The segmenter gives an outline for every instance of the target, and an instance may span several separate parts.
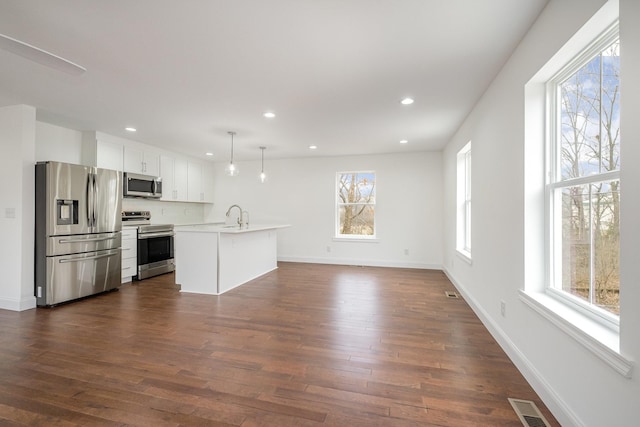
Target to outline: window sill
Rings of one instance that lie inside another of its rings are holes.
[[[456,248],[456,253],[458,257],[470,265],[472,265],[472,262],[471,253],[463,250],[457,249]]]
[[[332,241],[345,242],[350,242],[371,243],[378,243],[380,239],[373,237],[369,238],[365,237],[333,237]]]
[[[519,295],[521,300],[532,309],[573,338],[624,377],[631,378],[632,374],[633,363],[621,355],[619,351],[619,333],[607,328],[557,300],[544,293],[538,292],[527,292],[521,290]]]

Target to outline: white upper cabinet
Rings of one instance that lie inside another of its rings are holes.
[[[188,201],[208,203],[213,203],[213,184],[214,176],[213,167],[211,164],[203,162],[189,161],[187,166],[188,168]]]
[[[105,134],[100,132],[91,131],[82,133],[82,149],[81,158],[84,165],[154,176],[162,178],[163,194],[161,201],[213,203],[213,189],[214,173],[212,164],[198,159],[159,149],[134,141]]]
[[[202,180],[203,202],[208,203],[213,203],[214,201],[213,193],[214,185],[214,172],[213,165],[208,163],[204,163],[203,166]]]
[[[189,161],[187,167],[188,165],[188,200],[194,202],[201,202],[205,199],[202,190],[202,165],[198,162]]]
[[[182,201],[186,201],[188,198],[188,162],[185,160],[180,158],[176,158],[174,164],[174,190],[176,193],[176,200]]]
[[[172,201],[176,200],[176,195],[174,189],[174,158],[170,156],[162,155],[160,157],[160,175],[162,179],[162,195],[161,200],[168,201]]]
[[[170,201],[188,201],[188,163],[186,160],[168,155],[160,155],[160,176],[162,177],[163,193],[161,200]]]
[[[160,156],[157,152],[141,147],[128,145],[124,147],[124,171],[127,172],[137,173],[154,176],[160,176]]]
[[[97,160],[96,165],[101,168],[110,169],[121,171],[123,170],[123,146],[116,143],[101,140],[97,140]]]
[[[89,166],[96,166],[102,168],[123,171],[123,157],[124,147],[123,140],[100,132],[83,132],[82,137],[82,163]]]

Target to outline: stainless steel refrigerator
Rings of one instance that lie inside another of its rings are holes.
[[[49,306],[118,288],[121,282],[121,224],[122,178],[121,172],[85,166],[54,162],[38,162],[35,169],[35,218],[35,294],[38,306]]]

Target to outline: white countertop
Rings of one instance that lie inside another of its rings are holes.
[[[232,226],[216,223],[212,224],[176,225],[174,229],[176,232],[213,233],[235,234],[253,232],[289,227],[291,225],[285,224],[251,224],[247,227],[240,228],[236,225]]]

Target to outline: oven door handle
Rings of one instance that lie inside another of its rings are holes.
[[[165,232],[145,233],[138,233],[138,240],[145,239],[161,237],[171,237],[175,235],[176,234],[173,231],[169,232]]]

